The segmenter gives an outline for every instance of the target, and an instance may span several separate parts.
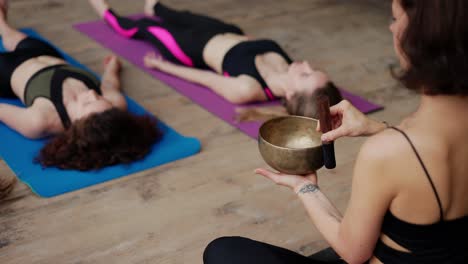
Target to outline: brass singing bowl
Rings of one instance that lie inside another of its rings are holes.
[[[321,137],[322,133],[316,131],[317,124],[318,120],[312,118],[297,116],[286,116],[272,119],[266,122],[260,127],[258,140],[259,150],[265,162],[273,168],[283,173],[299,175],[303,175],[311,173],[319,169],[324,165]]]

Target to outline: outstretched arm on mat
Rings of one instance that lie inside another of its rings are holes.
[[[145,56],[144,61],[146,67],[160,70],[186,80],[200,84],[209,88],[222,97],[234,104],[241,104],[250,102],[263,100],[264,96],[261,90],[257,88],[254,82],[249,81],[249,79],[242,77],[226,77],[207,70],[196,69],[178,65],[165,60],[160,56],[158,56],[153,53],[150,53]]]
[[[281,105],[269,105],[265,106],[247,106],[235,107],[236,114],[234,118],[236,122],[244,122],[259,121],[264,122],[276,117],[286,116],[289,115],[285,107]]]
[[[31,139],[35,139],[43,137],[45,132],[45,126],[44,117],[40,116],[37,110],[33,110],[33,107],[25,108],[12,105],[8,104],[0,104],[0,122],[4,124],[26,137]]]

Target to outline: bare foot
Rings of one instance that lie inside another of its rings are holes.
[[[99,16],[103,17],[105,12],[110,8],[110,7],[106,0],[89,0],[89,2],[98,14]]]
[[[109,71],[119,72],[121,69],[121,64],[117,56],[113,55],[109,55],[104,59],[103,63],[105,70],[111,70]]]
[[[154,6],[157,4],[158,0],[145,0],[144,11],[144,13],[148,16],[155,16],[156,14],[154,12]]]
[[[16,183],[16,178],[14,177],[9,176],[11,177],[0,176],[0,199],[1,199],[7,196],[13,189]]]

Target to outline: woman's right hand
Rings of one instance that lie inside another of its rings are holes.
[[[332,119],[332,130],[323,134],[321,139],[326,142],[333,141],[341,137],[348,136],[354,137],[357,136],[366,136],[375,134],[383,130],[387,127],[384,123],[376,121],[368,117],[356,108],[347,100],[342,100],[341,102],[331,107],[330,106],[330,111]],[[320,131],[320,127],[318,123],[317,131]]]
[[[165,64],[169,63],[159,54],[157,55],[156,53],[152,52],[148,52],[144,57],[144,65],[149,68],[155,69],[162,70]]]

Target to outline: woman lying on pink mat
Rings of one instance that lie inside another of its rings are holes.
[[[145,13],[149,16],[157,16],[160,21],[148,18],[133,20],[119,16],[111,9],[105,0],[89,0],[95,9],[117,33],[128,38],[142,39],[149,42],[157,48],[165,59],[150,52],[144,59],[146,67],[158,69],[184,79],[206,86],[232,103],[239,104],[260,101],[266,101],[284,98],[286,109],[282,108],[283,114],[288,114],[316,117],[315,99],[317,95],[325,93],[330,97],[331,105],[343,100],[338,90],[323,72],[312,69],[307,62],[293,62],[283,49],[274,41],[266,39],[259,40],[249,39],[239,27],[213,18],[184,11],[176,11],[154,0],[147,0],[145,6]]]
[[[107,57],[101,82],[91,72],[69,65],[55,48],[46,42],[26,35],[11,27],[6,20],[6,9],[5,1],[0,0],[0,32],[6,52],[0,53],[0,98],[19,98],[26,107],[19,107],[8,104],[0,104],[0,122],[28,138],[35,139],[53,136],[40,151],[37,161],[44,166],[53,166],[65,169],[90,170],[121,163],[128,163],[142,158],[151,150],[151,146],[158,140],[160,133],[155,125],[156,121],[151,116],[137,116],[128,112],[125,98],[120,89],[119,73],[120,63],[115,56]],[[6,184],[0,178],[0,194],[5,188]]]

